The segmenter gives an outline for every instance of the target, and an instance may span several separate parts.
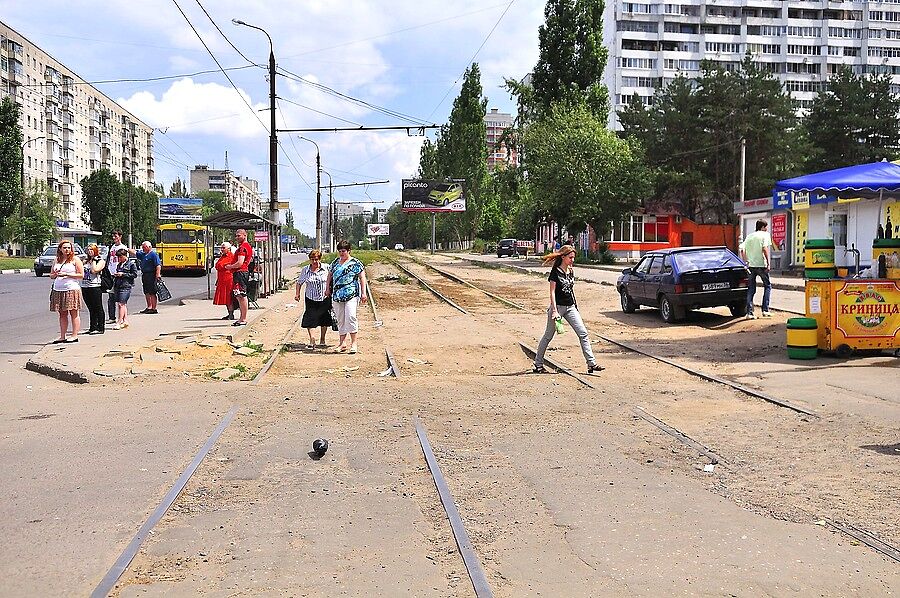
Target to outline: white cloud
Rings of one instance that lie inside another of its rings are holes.
[[[215,83],[195,83],[190,77],[175,82],[157,99],[153,93],[145,91],[118,100],[122,105],[154,127],[166,129],[171,133],[186,133],[233,138],[259,137],[264,131],[263,127],[250,111],[249,104],[257,111],[267,109],[267,104],[251,104],[249,95],[241,89],[240,95],[232,88]]]

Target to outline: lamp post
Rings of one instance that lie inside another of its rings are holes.
[[[270,157],[269,161],[270,173],[270,211],[274,216],[273,220],[277,223],[278,202],[277,159],[276,105],[276,93],[275,89],[276,67],[274,53],[274,47],[272,39],[268,32],[262,28],[237,19],[232,19],[233,25],[243,26],[261,31],[266,35],[270,45],[269,66],[268,64],[269,76],[270,116]]]
[[[326,171],[322,171],[328,176],[329,180],[328,190],[329,188],[328,217],[327,234],[329,251],[334,252],[333,239],[333,183],[331,175]]]
[[[321,205],[321,159],[320,150],[318,144],[311,139],[299,135],[298,138],[312,143],[316,148],[316,212],[316,242],[317,248],[321,250],[322,246]]]
[[[20,175],[20,183],[21,191],[19,217],[20,219],[21,235],[22,255],[25,256],[25,232],[24,221],[25,187],[25,159],[24,150],[30,143],[47,138],[44,136],[38,136],[38,137],[27,139],[20,147],[21,162]]]

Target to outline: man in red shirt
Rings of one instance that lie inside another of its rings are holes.
[[[249,276],[248,273],[248,267],[253,255],[253,248],[247,241],[247,232],[243,229],[239,229],[235,232],[237,249],[234,262],[225,266],[226,269],[233,270],[233,292],[239,304],[240,310],[240,319],[232,324],[234,326],[242,326],[247,324],[248,303],[247,290]]]

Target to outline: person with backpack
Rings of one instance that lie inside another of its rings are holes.
[[[82,296],[90,314],[90,326],[86,334],[103,334],[105,330],[105,322],[102,295],[103,274],[106,270],[106,262],[100,255],[100,249],[96,243],[92,243],[87,246],[88,261],[84,264],[84,275],[81,281]]]

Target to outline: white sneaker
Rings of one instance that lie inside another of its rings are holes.
[[[770,318],[774,316],[770,313],[772,312],[764,311],[762,313],[762,317],[765,318]]]
[[[109,326],[108,328],[112,330],[120,330],[120,325],[117,323]]]
[[[749,320],[753,320],[757,319],[757,316],[751,312],[749,312],[745,315],[745,319]]]

